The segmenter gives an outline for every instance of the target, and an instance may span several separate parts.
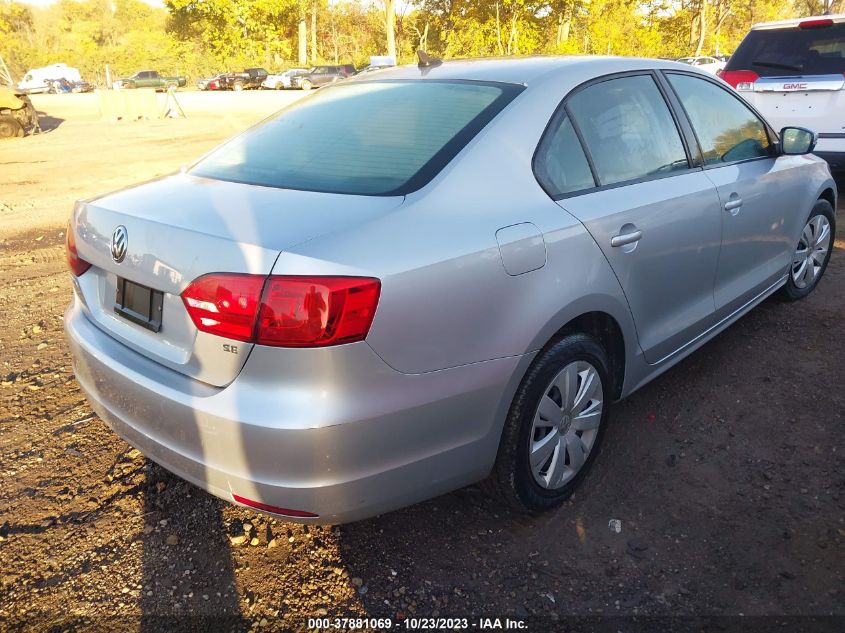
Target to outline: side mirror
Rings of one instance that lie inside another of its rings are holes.
[[[782,152],[787,155],[801,155],[811,153],[815,147],[818,139],[818,134],[805,128],[797,127],[784,127],[781,131],[780,136]]]

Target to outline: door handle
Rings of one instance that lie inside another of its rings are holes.
[[[724,204],[725,210],[731,212],[734,216],[738,211],[743,203],[742,198],[733,198]]]
[[[637,230],[621,234],[611,237],[610,243],[612,247],[620,247],[637,242],[641,239],[643,232],[640,230]]]

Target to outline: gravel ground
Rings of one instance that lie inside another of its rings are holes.
[[[473,487],[367,521],[339,527],[303,527],[233,507],[174,477],[117,438],[92,413],[73,378],[61,318],[71,290],[64,263],[63,223],[70,205],[51,213],[49,208],[69,195],[55,186],[48,169],[33,169],[21,144],[0,151],[0,166],[13,177],[14,191],[0,190],[0,206],[11,197],[33,204],[36,226],[0,235],[0,627],[158,631],[167,628],[254,630],[302,630],[313,616],[528,616],[532,630],[633,630],[636,623],[666,630],[668,620],[600,620],[598,616],[745,616],[741,629],[772,630],[777,616],[794,630],[806,630],[812,622],[793,616],[823,616],[814,630],[842,631],[845,627],[845,448],[843,426],[845,363],[845,241],[838,239],[827,274],[809,300],[793,304],[767,301],[721,336],[615,408],[603,450],[579,494],[557,512],[533,518],[508,512]],[[98,167],[95,144],[77,149],[91,185],[120,179],[113,165]],[[150,146],[148,135],[108,128],[126,139],[121,151],[132,156]],[[153,175],[185,157],[174,149],[163,162],[143,167]],[[189,137],[193,153],[209,139]],[[730,629],[739,619],[719,620],[719,630]],[[149,124],[148,134],[177,129]],[[840,207],[838,221],[845,227],[845,208]],[[138,170],[122,174],[130,183]]]

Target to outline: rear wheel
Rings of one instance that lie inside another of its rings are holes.
[[[241,91],[245,88],[242,82],[235,82],[233,86],[233,90],[236,91]]]
[[[7,138],[20,137],[24,136],[24,129],[20,122],[12,115],[3,114],[5,115],[0,115],[0,138]]]
[[[831,204],[825,200],[818,200],[814,206],[800,236],[794,251],[787,281],[781,292],[782,298],[792,301],[806,297],[815,288],[825,271],[831,255],[835,229],[835,216]]]
[[[611,396],[606,352],[596,340],[584,334],[569,334],[540,353],[523,380],[512,403],[503,433],[496,462],[487,486],[512,507],[525,511],[541,511],[556,507],[569,498],[587,472],[597,454],[608,414],[608,403]]]
[[[310,90],[313,86],[311,81],[307,79],[306,79],[301,82],[301,86],[302,90]]]

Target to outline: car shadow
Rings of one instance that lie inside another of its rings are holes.
[[[66,120],[61,118],[51,116],[42,111],[37,111],[39,126],[42,132],[50,132],[58,128]]]
[[[143,491],[142,574],[139,604],[141,612],[140,631],[144,633],[178,630],[242,630],[246,622],[241,616],[234,566],[219,501],[147,459],[145,484]]]

